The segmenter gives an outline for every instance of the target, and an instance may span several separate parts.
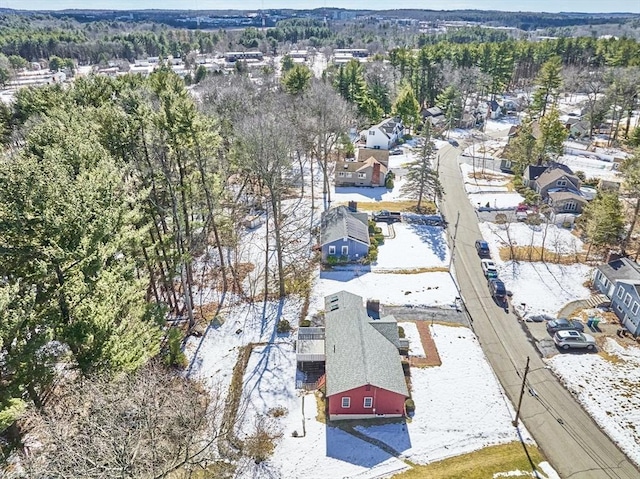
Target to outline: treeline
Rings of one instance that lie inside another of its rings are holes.
[[[220,38],[217,33],[189,30],[172,30],[156,32],[150,31],[137,31],[128,33],[99,35],[95,38],[89,38],[83,30],[63,31],[43,29],[7,28],[0,30],[0,51],[7,56],[17,55],[29,61],[35,61],[55,56],[74,59],[83,64],[95,64],[113,59],[125,59],[132,62],[137,58],[149,56],[166,56],[182,57],[195,50],[205,53],[212,53]]]
[[[324,25],[322,21],[311,19],[288,19],[277,22],[276,27],[268,29],[266,35],[269,38],[273,38],[279,42],[287,42],[296,43],[303,40],[309,40],[313,44],[318,44],[318,41],[328,39],[333,36],[331,29]]]

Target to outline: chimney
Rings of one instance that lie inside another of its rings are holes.
[[[354,212],[354,213],[357,212],[357,202],[355,201],[349,201],[348,203],[348,207],[349,211]]]
[[[380,163],[376,161],[373,165],[373,169],[371,183],[372,186],[379,186],[380,184]]]
[[[380,317],[380,301],[378,300],[372,300],[368,299],[366,303],[367,314],[372,318],[375,319],[379,319]]]

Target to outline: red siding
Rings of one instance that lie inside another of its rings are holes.
[[[405,396],[383,389],[373,386],[369,386],[370,390],[367,390],[367,386],[361,386],[361,387],[333,395],[328,397],[329,406],[329,415],[352,414],[371,414],[372,416],[376,414],[403,414],[404,410],[404,406]],[[372,408],[364,408],[364,397],[372,397],[373,401]],[[350,408],[342,408],[342,397],[350,397]]]

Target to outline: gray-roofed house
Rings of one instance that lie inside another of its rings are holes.
[[[326,363],[325,382],[328,411],[330,420],[347,419],[362,419],[380,417],[400,417],[404,415],[404,402],[409,395],[401,361],[397,323],[391,315],[376,320],[368,316],[361,297],[344,291],[325,297],[325,351]]]
[[[322,262],[329,262],[331,258],[340,259],[344,261],[357,261],[363,259],[368,253],[370,244],[367,213],[360,213],[352,211],[347,206],[339,206],[326,212],[322,218],[320,232],[320,241]]]
[[[611,299],[611,308],[626,329],[634,335],[640,334],[640,265],[629,259],[623,257],[597,267],[594,279],[594,287],[599,291]]]
[[[366,137],[366,148],[383,149],[389,150],[396,144],[398,140],[403,134],[404,128],[400,119],[398,118],[389,118],[374,126],[365,131]]]
[[[335,187],[357,186],[376,187],[385,186],[388,169],[385,164],[377,160],[374,156],[371,156],[363,161],[344,161],[336,162],[335,175]]]
[[[547,168],[533,181],[533,188],[540,196],[542,200],[547,202],[553,208],[556,213],[580,213],[587,202],[580,191],[581,180],[566,166],[558,163],[554,163]]]

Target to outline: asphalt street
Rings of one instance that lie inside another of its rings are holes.
[[[548,459],[562,479],[593,478],[640,478],[640,472],[610,439],[602,431],[546,366],[514,315],[506,312],[496,304],[490,296],[474,245],[476,239],[481,238],[476,214],[464,192],[458,159],[461,150],[448,145],[440,149],[439,174],[445,193],[441,208],[449,224],[448,229],[450,244],[454,253],[454,267],[460,290],[472,322],[472,326],[489,361],[512,403],[517,406],[526,360],[530,357],[530,371],[527,378],[527,388],[522,403],[520,418]],[[460,214],[454,246],[453,242],[457,214]]]

